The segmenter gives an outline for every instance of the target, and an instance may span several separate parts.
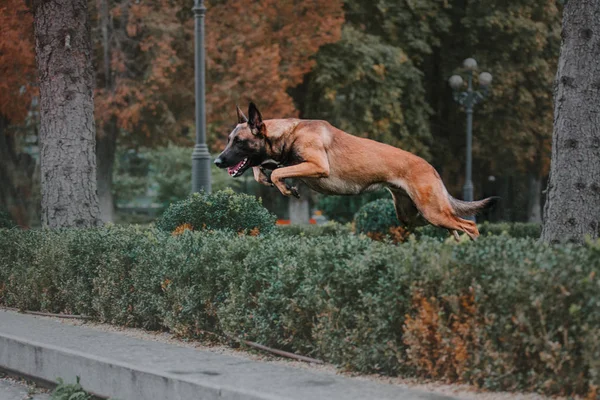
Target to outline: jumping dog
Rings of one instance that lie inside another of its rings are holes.
[[[322,120],[283,119],[263,120],[261,114],[254,103],[249,104],[248,117],[237,107],[238,124],[229,135],[226,147],[214,162],[220,168],[227,168],[229,175],[235,178],[241,176],[247,169],[252,168],[255,180],[262,184],[275,187],[285,196],[298,196],[297,190],[285,183],[285,178],[298,178],[312,189],[320,193],[334,195],[354,195],[386,187],[391,192],[399,221],[408,226],[417,225],[421,217],[434,225],[448,229],[458,241],[458,231],[465,232],[473,241],[480,235],[475,223],[460,217],[472,215],[489,206],[495,198],[487,198],[479,201],[467,202],[455,199],[449,194],[436,170],[425,160],[404,150],[368,139],[351,135]],[[266,170],[272,170],[270,177]]]

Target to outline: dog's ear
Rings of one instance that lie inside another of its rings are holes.
[[[236,109],[238,121],[238,124],[246,123],[248,122],[248,118],[247,118],[239,107],[240,106],[236,105]]]
[[[248,125],[253,135],[258,136],[265,136],[266,128],[263,122],[262,117],[258,109],[252,101],[249,105],[248,116],[249,114]]]

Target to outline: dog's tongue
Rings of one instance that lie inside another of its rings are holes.
[[[235,174],[237,170],[245,160],[244,158],[243,160],[239,162],[239,163],[234,166],[232,166],[227,168],[228,172],[230,175],[234,175]]]

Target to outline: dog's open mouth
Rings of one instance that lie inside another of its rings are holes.
[[[248,167],[248,159],[247,157],[234,166],[228,167],[227,169],[230,176],[235,178],[236,177],[241,176]]]

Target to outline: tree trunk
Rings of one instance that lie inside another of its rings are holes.
[[[600,56],[600,2],[593,0],[569,0],[565,6],[563,16],[563,36],[556,80],[552,157],[546,204],[544,210],[544,224],[542,232],[542,240],[552,243],[567,242],[582,243],[588,234],[592,239],[599,237],[600,221],[600,64],[598,60]]]
[[[36,54],[40,84],[40,115],[41,119],[40,136],[41,151],[42,225],[49,228],[70,227],[89,227],[100,223],[96,181],[95,131],[93,100],[93,72],[91,60],[91,44],[87,0],[37,0],[34,4],[34,24],[36,44]]]
[[[541,204],[542,182],[539,176],[533,173],[528,173],[528,201],[527,208],[528,222],[535,223],[542,223],[541,212]]]
[[[111,120],[97,136],[97,176],[98,194],[101,218],[104,223],[110,222],[114,222],[115,218],[115,213],[114,200],[112,191],[113,175],[113,168],[115,159],[117,130],[116,124]]]

